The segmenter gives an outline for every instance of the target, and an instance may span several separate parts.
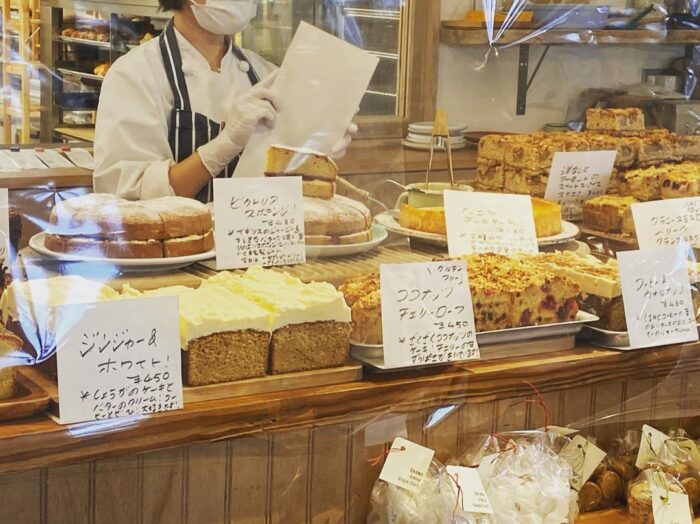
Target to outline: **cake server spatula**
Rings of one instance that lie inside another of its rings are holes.
[[[445,148],[447,156],[451,187],[454,187],[455,183],[451,151],[450,136],[447,118],[444,110],[438,109],[436,115],[433,125],[431,136],[429,155],[429,164],[426,172],[425,189],[429,189],[429,181],[434,155],[434,149],[436,146]]]

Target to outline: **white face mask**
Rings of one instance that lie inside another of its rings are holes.
[[[253,1],[239,0],[206,0],[206,4],[197,4],[194,0],[190,0],[192,4],[192,10],[196,20],[202,28],[212,33],[220,35],[232,35],[240,32],[247,27],[250,22],[255,16],[257,12],[257,5]]]

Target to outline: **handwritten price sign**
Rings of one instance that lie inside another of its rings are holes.
[[[425,263],[385,265],[380,266],[384,347],[384,362],[387,367],[396,367],[442,363],[479,358],[471,298],[464,260]]]
[[[651,249],[657,247],[668,247],[677,245],[680,241],[684,241],[696,248],[700,248],[700,197],[672,199],[641,203],[632,205],[632,212],[639,245],[643,249]]]
[[[299,264],[305,262],[305,245],[302,188],[301,177],[287,177],[265,178],[248,178],[214,179],[214,195],[216,255],[217,269],[230,269],[250,267],[254,265],[271,266]]]
[[[61,424],[154,413],[182,408],[183,404],[180,359],[178,302],[176,297],[154,297],[64,306],[57,310],[57,338],[58,382],[60,402],[60,420]]]

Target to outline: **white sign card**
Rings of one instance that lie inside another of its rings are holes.
[[[91,153],[87,149],[81,148],[72,148],[63,152],[66,153],[65,154],[72,163],[79,167],[90,170],[94,170],[95,166],[94,159]]]
[[[459,466],[447,465],[446,468],[447,472],[459,486],[461,494],[461,508],[464,512],[483,514],[494,514],[481,478],[477,469]]]
[[[545,199],[559,202],[562,207],[562,215],[565,220],[578,220],[582,218],[582,205],[584,201],[596,196],[605,194],[609,184],[617,152],[613,151],[593,151],[589,152],[559,152],[555,153],[545,191]]]
[[[650,250],[626,251],[617,254],[627,327],[631,348],[638,348],[694,341],[698,340],[695,312],[691,295],[686,250],[679,248],[658,248]]]
[[[48,168],[71,168],[75,166],[66,158],[60,154],[57,150],[51,149],[39,149],[34,151],[36,155]]]
[[[388,367],[400,367],[441,363],[480,358],[479,353],[465,261],[457,260],[420,263],[380,265],[382,324],[383,328],[384,364]]]
[[[358,110],[379,60],[376,56],[302,21],[287,51],[273,87],[278,96],[278,113],[274,128],[257,130],[247,144],[235,172],[235,176],[250,177],[263,175],[265,157],[269,145],[278,144],[294,147],[305,147],[329,155],[333,146],[340,141]]]
[[[662,447],[669,437],[662,432],[648,425],[643,425],[640,446],[635,464],[638,469],[643,469],[648,463],[657,461]]]
[[[574,474],[571,480],[571,484],[572,488],[578,491],[592,475],[599,464],[603,461],[607,453],[599,448],[589,440],[580,435],[576,435],[561,451],[559,455],[567,459],[573,459],[571,464]]]
[[[9,151],[0,151],[0,171],[7,172],[13,172],[19,170],[20,166],[8,155]]]
[[[434,455],[434,450],[421,446],[401,437],[397,437],[389,450],[379,478],[384,481],[406,489],[414,493],[418,492],[423,482]]]
[[[178,302],[177,297],[150,297],[145,298],[67,305],[56,308],[58,387],[60,402],[60,423],[64,424],[154,413],[183,408],[183,396],[181,375]]]
[[[687,494],[671,491],[662,486],[655,485],[652,489],[652,502],[653,520],[654,524],[692,524],[693,521],[690,509],[689,498]]]
[[[684,241],[696,248],[700,248],[700,197],[670,199],[633,204],[631,208],[640,249],[650,249],[658,247],[668,247],[677,245],[680,241]]]
[[[538,247],[531,198],[526,195],[501,194],[458,191],[444,191],[444,197],[449,255],[453,257],[475,253],[496,253],[506,255],[521,253],[538,253]]]
[[[271,178],[235,178],[214,180],[215,241],[217,269],[230,269],[250,267],[255,265],[270,266],[301,264],[306,261],[302,188],[302,177],[275,177]]]
[[[41,162],[32,149],[21,149],[17,150],[10,150],[5,152],[15,164],[18,165],[21,170],[34,169],[46,169],[46,166]]]

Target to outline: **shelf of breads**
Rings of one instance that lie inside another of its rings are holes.
[[[56,38],[57,42],[65,44],[77,44],[86,46],[97,47],[103,49],[110,49],[111,45],[109,41],[100,41],[82,38],[77,38],[66,36],[61,35]]]

